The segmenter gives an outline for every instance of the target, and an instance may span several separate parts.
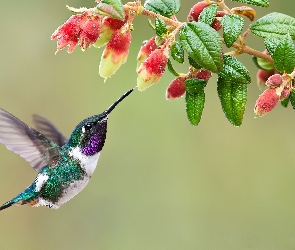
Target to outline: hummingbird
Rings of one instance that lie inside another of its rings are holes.
[[[38,173],[34,181],[23,191],[15,197],[1,206],[0,211],[13,205],[46,206],[50,208],[57,209],[76,195],[85,188],[96,167],[100,154],[105,142],[107,129],[107,123],[109,115],[116,106],[134,90],[134,88],[125,93],[106,110],[100,114],[94,115],[85,119],[78,124],[73,131],[68,140],[50,121],[43,117],[38,115],[34,115],[33,119],[37,129],[32,128],[5,110],[0,109],[0,142],[4,144],[8,149],[13,151],[25,159]]]

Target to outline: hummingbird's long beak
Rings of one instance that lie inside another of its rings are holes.
[[[106,110],[103,112],[104,116],[106,116],[107,117],[114,108],[124,99],[129,95],[130,95],[131,91],[132,93],[133,91],[136,87],[133,88],[129,90],[124,94],[116,101]]]

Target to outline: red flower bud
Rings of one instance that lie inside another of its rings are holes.
[[[265,83],[267,86],[272,87],[279,87],[282,83],[282,76],[279,74],[273,74],[275,75],[271,75],[267,80]]]
[[[204,1],[200,2],[199,2],[192,7],[187,18],[188,22],[195,21],[197,22],[200,14],[203,10],[205,8],[210,5],[208,2]]]
[[[194,78],[202,79],[207,81],[209,80],[211,76],[211,72],[208,70],[203,69],[199,69],[198,71],[190,75],[192,76],[189,77]]]
[[[129,53],[129,49],[131,41],[131,34],[130,30],[128,30],[124,32],[120,29],[115,31],[111,39],[105,48],[103,52],[99,67],[99,74],[105,79],[109,77],[117,71],[121,65],[125,63],[127,59],[127,57]]]
[[[138,90],[142,91],[149,87],[153,84],[158,82],[163,74],[168,61],[168,48],[166,45],[165,47],[154,50],[147,58],[144,62],[142,62],[137,72],[138,73],[137,84]]]
[[[266,89],[258,98],[255,105],[254,112],[256,116],[262,116],[271,111],[276,105],[280,99],[280,96],[277,94],[276,89],[272,88],[268,88],[270,89]]]
[[[153,51],[157,48],[157,46],[155,42],[155,36],[153,36],[150,40],[146,41],[146,43],[141,47],[137,57],[137,67],[138,69],[140,65],[151,53]]]
[[[211,26],[213,28],[217,31],[218,31],[220,30],[222,26],[220,20],[221,19],[214,18],[213,22]],[[217,11],[216,16],[217,17],[223,17],[225,14],[225,12],[223,11]]]
[[[179,77],[175,79],[171,81],[171,82],[168,86],[166,92],[166,98],[167,100],[171,100],[182,97],[184,94],[186,90],[185,83],[186,78],[184,77]]]
[[[211,26],[211,27],[217,31],[219,31],[220,30],[222,26],[220,21],[215,18],[212,23]]]

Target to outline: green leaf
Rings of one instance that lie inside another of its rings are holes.
[[[207,81],[203,79],[194,78],[190,78],[185,80],[186,91],[190,93],[191,94],[196,94],[201,91],[203,91],[206,85],[207,85]]]
[[[184,51],[182,46],[179,42],[175,41],[171,46],[170,49],[172,58],[179,63],[183,63],[184,61]]]
[[[216,15],[218,6],[214,4],[212,4],[203,9],[203,10],[200,14],[198,20],[200,22],[202,22],[211,26],[212,23]]]
[[[236,41],[238,37],[241,33],[244,25],[244,19],[241,17],[237,15],[233,14],[228,14],[230,15],[225,15],[221,20],[221,24],[223,27],[223,32],[224,30],[223,36],[225,43],[228,48],[230,48],[235,41]]]
[[[209,70],[215,73],[219,73],[222,69],[223,64],[222,53],[222,44],[221,39],[217,32],[207,24],[200,22],[190,22],[183,26],[179,34],[181,43],[185,51],[193,58],[196,63]]]
[[[290,102],[293,108],[294,110],[295,108],[295,89],[293,88],[292,87],[290,94]]]
[[[202,91],[197,94],[193,95],[188,93],[187,92],[185,96],[186,106],[186,111],[188,119],[192,125],[197,126],[199,123],[201,119],[202,113],[204,108],[205,98],[205,93],[206,92]]]
[[[199,65],[192,57],[188,56],[188,60],[190,65],[196,69],[200,69],[203,67]]]
[[[265,40],[264,38],[264,43],[266,48],[272,58],[274,55],[274,53],[276,49],[280,42],[280,40],[276,38],[266,38]]]
[[[116,19],[123,20],[125,19],[125,13],[122,2],[119,0],[101,0],[96,7],[99,10],[105,15],[109,16]]]
[[[293,72],[295,65],[295,51],[293,41],[290,35],[288,34],[283,37],[283,38],[278,45],[274,52],[273,59],[275,68],[280,72],[285,72],[289,74],[289,73]]]
[[[254,5],[256,6],[267,7],[269,6],[269,1],[267,0],[231,0],[233,1],[243,3]]]
[[[204,107],[205,100],[205,96],[204,87],[205,87],[207,83],[205,80],[199,79],[187,79],[185,82],[186,90],[186,94],[185,98],[186,102],[186,110],[187,116],[191,124],[195,126],[198,125],[201,119],[202,114]]]
[[[270,62],[260,58],[258,58],[254,56],[252,56],[252,59],[254,63],[257,67],[259,69],[260,69],[264,70],[269,71],[274,69],[274,64]]]
[[[250,25],[250,29],[252,33],[256,35],[264,38],[271,37],[275,37],[279,38],[283,35],[290,34],[293,40],[295,39],[295,18],[292,17],[287,15],[275,12],[273,12],[259,19],[255,22]]]
[[[227,119],[235,126],[240,126],[242,123],[243,117],[245,110],[247,98],[247,85],[242,83],[238,83],[225,79],[218,77],[217,86],[217,90],[223,111],[224,112]]]
[[[290,100],[290,95],[289,97],[281,101],[281,105],[286,108],[287,108],[288,105]]]
[[[161,19],[157,17],[155,20],[155,27],[157,36],[162,36],[167,33],[166,23]]]
[[[168,61],[167,66],[169,71],[175,76],[179,76],[180,75],[174,68],[170,59],[168,59]]]
[[[232,82],[234,84],[247,84],[251,83],[251,79],[249,71],[247,70],[245,66],[234,57],[225,54],[224,58],[224,62],[222,71],[219,73],[218,78],[222,79],[228,82]]]
[[[164,16],[167,17],[169,17],[179,12],[180,10],[181,4],[179,0],[146,0],[144,4],[144,8],[145,8],[148,10]]]

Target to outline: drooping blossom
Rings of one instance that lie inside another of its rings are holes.
[[[154,36],[148,40],[140,49],[137,58],[137,69],[138,69],[140,65],[151,53],[153,51],[157,48],[157,46],[155,42],[155,36]]]
[[[147,58],[146,60],[142,62],[138,70],[137,71],[138,74],[137,83],[138,90],[142,91],[154,84],[158,82],[163,74],[168,61],[168,48],[167,46],[163,46],[162,48],[155,49]]]
[[[102,55],[99,67],[99,75],[106,79],[112,75],[118,70],[120,66],[126,62],[129,53],[129,49],[131,41],[131,33],[129,29],[123,29],[124,27],[120,29],[115,31],[105,48]]]
[[[53,40],[57,38],[57,50],[61,50],[68,46],[68,53],[72,53],[80,39],[80,45],[82,49],[86,49],[90,47],[98,38],[100,33],[100,29],[101,19],[99,15],[95,15],[87,12],[83,12],[85,13],[73,15],[62,25],[58,27],[56,31],[52,34],[51,39]]]

